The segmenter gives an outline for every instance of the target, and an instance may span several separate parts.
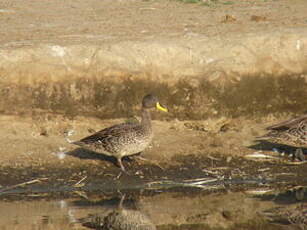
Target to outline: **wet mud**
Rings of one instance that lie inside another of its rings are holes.
[[[175,156],[176,160],[176,165],[172,166],[161,164],[157,165],[133,159],[123,159],[129,174],[122,173],[119,168],[112,164],[107,167],[105,166],[82,164],[75,165],[71,163],[60,166],[51,167],[47,166],[23,168],[5,167],[1,167],[0,172],[0,185],[1,183],[0,194],[2,199],[20,199],[19,196],[24,197],[40,196],[45,197],[62,197],[64,193],[66,197],[74,196],[74,192],[81,191],[92,193],[116,193],[116,191],[125,191],[138,192],[139,190],[166,191],[202,190],[216,190],[228,188],[235,190],[257,187],[274,188],[292,186],[303,186],[307,184],[306,174],[307,170],[305,162],[297,164],[291,164],[281,160],[264,162],[260,162],[237,157],[230,158],[225,156],[217,155],[206,157],[191,155],[185,156]]]

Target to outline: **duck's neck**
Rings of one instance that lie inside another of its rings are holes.
[[[142,118],[141,123],[144,128],[148,130],[151,130],[151,116],[149,110],[150,109],[142,108]]]

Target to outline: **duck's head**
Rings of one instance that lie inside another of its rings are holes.
[[[158,109],[159,110],[166,112],[168,112],[167,108],[166,108],[160,104],[158,99],[155,95],[151,94],[149,94],[145,96],[144,97],[142,101],[142,107],[147,109],[154,108],[154,107]]]

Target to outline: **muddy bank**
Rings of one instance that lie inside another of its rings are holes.
[[[273,161],[269,168],[279,167],[283,160],[292,161],[287,156],[293,153],[296,148],[269,143],[256,142],[254,138],[264,133],[264,127],[278,120],[274,117],[268,115],[266,118],[254,120],[242,118],[233,119],[225,118],[213,118],[197,121],[180,121],[176,120],[162,121],[153,120],[153,127],[155,136],[150,146],[140,155],[148,160],[140,160],[137,156],[124,160],[124,164],[132,175],[136,175],[140,178],[155,179],[182,175],[189,178],[189,174],[193,175],[195,169],[195,175],[201,175],[204,170],[211,167],[248,167],[252,162],[242,159],[247,155],[257,152],[272,155],[281,161]],[[89,172],[89,177],[101,177],[112,180],[119,174],[120,170],[115,164],[115,159],[81,149],[67,142],[67,134],[73,131],[73,135],[68,138],[72,140],[77,140],[103,128],[126,121],[122,119],[112,120],[102,120],[97,118],[81,117],[67,118],[66,116],[51,114],[30,116],[0,116],[0,153],[1,157],[0,161],[2,169],[0,180],[1,185],[10,185],[39,177],[48,177],[77,176],[79,172],[85,177]],[[302,171],[296,171],[305,165],[290,167],[286,164],[282,170],[292,170],[297,174]],[[272,151],[286,152],[284,157]],[[162,116],[159,112],[155,116]],[[237,156],[241,158],[236,160]],[[287,117],[282,117],[281,120]]]
[[[36,166],[53,163],[57,165],[71,162],[75,164],[90,163],[114,167],[113,163],[99,155],[78,150],[76,146],[69,144],[66,139],[68,133],[73,132],[73,135],[68,138],[71,140],[77,140],[89,135],[94,132],[115,124],[127,121],[128,117],[124,119],[110,120],[102,120],[97,118],[80,116],[72,118],[52,113],[54,114],[38,114],[31,116],[0,116],[1,136],[0,143],[1,165],[21,167]],[[271,144],[256,144],[255,137],[264,134],[264,127],[279,120],[273,116],[268,116],[261,119],[250,119],[242,118],[230,119],[226,117],[218,118],[210,118],[205,120],[195,121],[188,120],[184,121],[174,120],[163,121],[153,120],[153,127],[155,135],[152,144],[141,156],[160,162],[167,162],[169,165],[176,164],[176,160],[171,161],[172,157],[189,155],[208,156],[211,154],[220,154],[226,156],[241,156],[258,151],[272,152],[273,148],[277,148],[290,154],[294,150],[286,146],[282,146]],[[163,114],[157,112],[153,114],[156,118],[165,119]],[[278,119],[282,120],[288,117],[284,116]],[[68,154],[61,155],[70,151],[72,154]]]
[[[213,154],[201,155],[203,154],[176,155],[171,158],[170,163],[162,160],[163,156],[158,156],[161,160],[155,160],[149,155],[146,161],[140,160],[137,156],[123,161],[129,174],[123,174],[115,164],[115,160],[93,153],[87,153],[79,149],[66,153],[67,157],[60,159],[55,153],[48,155],[32,154],[33,159],[22,162],[19,155],[14,163],[4,162],[0,169],[0,194],[2,199],[17,200],[21,197],[69,197],[74,196],[75,192],[81,191],[89,193],[98,193],[113,194],[118,190],[131,192],[148,191],[158,192],[163,191],[187,191],[190,195],[190,191],[217,191],[228,189],[235,191],[242,189],[257,188],[265,190],[306,186],[306,163],[294,164],[282,158],[270,159],[257,161],[242,157]]]
[[[231,118],[243,116],[248,117],[262,117],[270,114],[295,113],[300,114],[306,110],[307,86],[306,75],[286,75],[277,78],[273,76],[245,76],[236,81],[216,82],[210,82],[204,77],[196,81],[189,79],[175,81],[171,84],[165,83],[148,78],[140,78],[131,76],[127,79],[115,80],[107,80],[108,78],[98,77],[93,79],[81,78],[73,80],[68,79],[57,82],[47,81],[33,84],[15,84],[0,82],[1,89],[0,96],[4,99],[0,103],[0,110],[3,114],[30,115],[54,113],[73,117],[82,115],[98,117],[104,119],[130,117],[137,114],[141,98],[150,91],[157,94],[162,102],[167,106],[170,111],[164,118],[186,120],[198,120],[216,117],[226,117]]]

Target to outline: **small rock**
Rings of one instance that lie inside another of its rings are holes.
[[[262,21],[266,21],[268,19],[264,16],[262,16],[252,15],[250,19],[252,21],[258,22]]]
[[[233,22],[237,20],[234,16],[230,15],[226,14],[228,15],[225,15],[223,20],[220,22],[225,23]]]
[[[224,210],[222,213],[222,214],[224,218],[229,220],[232,219],[233,216],[231,211],[227,210]]]

